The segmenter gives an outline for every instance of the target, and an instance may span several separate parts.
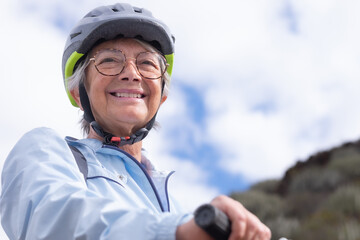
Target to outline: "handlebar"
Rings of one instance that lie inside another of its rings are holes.
[[[194,218],[197,225],[199,226],[212,237],[217,240],[226,240],[229,238],[231,231],[231,223],[226,214],[217,208],[210,204],[205,204],[196,209],[194,214]]]
[[[226,214],[217,208],[210,204],[201,205],[195,212],[194,217],[195,223],[216,240],[227,240],[231,233],[231,223],[229,219]],[[289,240],[283,237],[278,240]]]

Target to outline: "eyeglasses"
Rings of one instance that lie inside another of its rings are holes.
[[[113,49],[105,49],[97,52],[94,57],[89,60],[94,61],[95,69],[101,74],[107,76],[114,76],[118,75],[122,72],[125,67],[127,59],[125,55],[121,50]],[[141,52],[134,58],[127,58],[130,59],[134,59],[137,70],[142,77],[149,79],[157,79],[161,77],[165,74],[168,65],[165,58],[160,54],[156,52]]]

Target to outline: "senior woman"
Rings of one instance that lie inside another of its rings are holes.
[[[63,57],[63,68],[65,88],[72,104],[81,108],[84,112],[82,127],[88,137],[79,140],[69,137],[64,140],[52,130],[47,128],[34,129],[22,137],[10,153],[3,168],[2,181],[1,209],[2,225],[10,239],[212,239],[194,221],[192,215],[182,211],[167,191],[167,181],[171,173],[167,174],[155,170],[151,163],[142,153],[142,141],[151,129],[155,121],[156,113],[167,97],[173,61],[174,45],[174,38],[165,24],[153,17],[149,11],[126,4],[117,4],[96,8],[85,16],[71,32],[67,41]],[[210,203],[222,210],[232,222],[231,239],[270,239],[270,230],[239,203],[224,196],[219,196]]]

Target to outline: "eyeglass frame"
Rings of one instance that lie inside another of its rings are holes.
[[[117,76],[121,74],[125,68],[126,64],[128,59],[134,59],[137,72],[144,78],[152,80],[155,80],[160,78],[163,77],[166,72],[169,65],[167,62],[166,58],[161,54],[157,52],[155,52],[147,51],[138,53],[135,58],[127,58],[125,54],[124,54],[122,50],[118,49],[110,48],[106,48],[108,49],[102,49],[97,51],[92,58],[89,59],[89,63],[90,61],[94,61],[94,66],[98,73],[99,73],[104,76]],[[122,55],[123,53],[124,59],[125,59],[124,64],[120,72],[116,74],[105,74],[103,73],[99,70],[95,61],[96,55],[100,52],[106,50],[114,50],[119,51]],[[154,53],[159,55],[164,60],[165,66],[165,67],[160,76],[155,78],[151,78],[144,76],[143,75],[140,71],[137,64],[137,58],[140,54],[144,54],[142,53]]]

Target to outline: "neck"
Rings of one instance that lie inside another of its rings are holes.
[[[128,153],[132,156],[138,161],[141,162],[141,157],[142,141],[140,141],[130,145],[125,145],[118,148]],[[90,132],[88,136],[86,137],[89,138],[96,139],[103,142],[103,138],[98,135],[92,128],[90,128]]]
[[[141,162],[141,158],[142,140],[131,145],[126,145],[119,147],[122,150],[128,153],[132,156],[139,162]]]

